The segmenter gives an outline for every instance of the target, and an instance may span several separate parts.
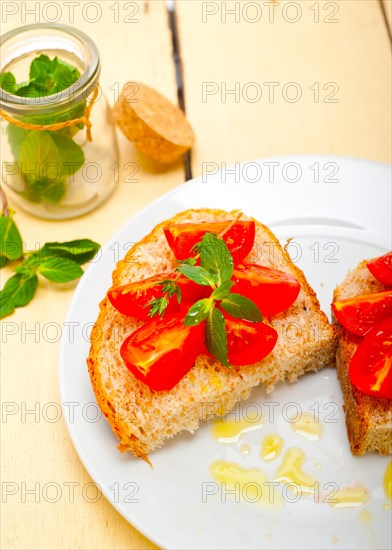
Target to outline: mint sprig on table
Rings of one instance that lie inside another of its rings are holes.
[[[58,283],[62,283],[78,279],[83,273],[81,265],[92,259],[101,247],[92,240],[86,239],[75,240],[61,243],[55,242],[47,243],[35,252],[24,254],[21,235],[13,219],[13,214],[5,207],[0,217],[0,268],[10,263],[19,260],[19,264],[14,269],[15,275],[8,279],[0,293],[0,319],[14,313],[15,308],[26,306],[34,297],[38,284],[38,275],[41,275],[50,281]]]
[[[217,305],[233,317],[252,322],[259,322],[264,319],[255,302],[239,294],[230,292],[235,283],[231,279],[234,268],[233,258],[225,242],[213,233],[206,233],[196,248],[198,255],[181,262],[176,268],[179,273],[201,286],[210,286],[213,290],[210,297],[196,301],[189,309],[184,321],[185,326],[195,326],[206,320],[205,344],[208,350],[215,358],[229,368],[226,327],[224,315]],[[181,291],[175,280],[168,280],[157,283],[163,286],[164,296],[150,302],[150,317],[158,314],[163,316],[171,298],[176,294],[179,304],[181,299]],[[200,255],[200,266],[194,264]]]
[[[7,128],[8,138],[12,153],[17,162],[24,186],[22,193],[24,197],[33,202],[40,202],[59,203],[67,191],[67,178],[73,175],[83,166],[85,159],[82,147],[73,140],[73,136],[84,126],[80,124],[55,131],[27,130],[9,122]],[[45,97],[60,92],[73,85],[80,77],[79,70],[56,57],[52,59],[42,53],[31,62],[28,80],[17,84],[15,77],[11,72],[0,73],[0,87],[9,93],[26,98],[36,98]],[[83,116],[85,103],[84,101],[69,109],[42,116],[35,116],[31,115],[23,117],[23,122],[45,125],[69,120]]]

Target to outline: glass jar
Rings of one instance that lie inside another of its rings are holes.
[[[114,167],[118,160],[118,149],[114,124],[109,106],[99,86],[100,66],[99,52],[93,41],[81,31],[64,25],[52,24],[36,24],[22,27],[7,33],[1,37],[1,57],[0,74],[2,81],[0,92],[2,178],[6,192],[12,203],[36,216],[52,219],[63,219],[78,216],[95,208],[107,198],[116,186]]]

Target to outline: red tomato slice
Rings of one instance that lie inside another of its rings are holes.
[[[301,288],[300,284],[293,276],[278,270],[245,262],[244,264],[236,266],[232,279],[237,283],[232,287],[232,292],[241,294],[255,302],[264,316],[272,316],[285,310],[293,304],[297,297]]]
[[[384,255],[371,261],[366,264],[371,273],[382,283],[387,286],[392,286],[392,251]]]
[[[108,297],[113,306],[122,314],[145,320],[149,319],[149,307],[144,307],[150,302],[155,299],[163,296],[162,285],[156,285],[165,279],[173,279],[178,275],[175,273],[165,273],[159,275],[150,277],[141,281],[131,283],[110,289],[108,292]],[[182,276],[177,280],[181,291],[181,296],[182,302],[193,302],[207,296],[211,290],[207,287],[203,287]],[[174,295],[170,301],[166,311],[168,313],[174,313],[180,309],[176,295]]]
[[[356,335],[363,336],[376,324],[387,317],[392,317],[392,291],[385,291],[351,298],[338,301],[332,304],[333,311],[336,318],[347,330]]]
[[[204,334],[204,322],[194,327],[188,327],[184,325],[184,319],[174,314],[163,318],[155,318],[146,323],[129,336],[123,343],[120,350],[121,355],[128,368],[136,377],[155,391],[164,391],[172,389],[185,375],[192,367],[203,346]]]
[[[392,399],[392,319],[390,318],[382,321],[372,328],[366,335],[363,340],[359,345],[351,360],[349,368],[349,376],[353,385],[362,392],[374,396]]]
[[[194,245],[200,242],[205,233],[221,234],[230,223],[230,220],[222,222],[208,222],[196,224],[191,223],[177,224],[171,225],[164,228],[164,232],[169,245],[177,260],[183,260],[195,255]],[[234,263],[240,263],[251,251],[254,243],[255,235],[255,223],[252,221],[237,221],[223,237],[224,242],[226,243],[233,257]]]
[[[278,336],[275,329],[263,322],[254,323],[234,318],[224,312],[226,326],[229,364],[241,366],[246,365],[250,365],[262,360],[266,356],[271,353],[277,341]]]

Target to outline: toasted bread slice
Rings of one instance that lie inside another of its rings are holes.
[[[346,424],[352,455],[362,455],[368,452],[378,451],[382,455],[392,454],[392,400],[380,398],[367,395],[360,391],[351,383],[348,373],[349,364],[362,338],[352,334],[342,326],[338,324],[339,336],[339,343],[337,353],[337,371],[343,395]],[[366,261],[362,261],[354,270],[349,271],[344,280],[335,290],[333,300],[336,301],[356,296],[387,290],[387,288],[374,277],[366,267]]]
[[[248,397],[252,388],[262,383],[268,391],[272,391],[277,383],[284,380],[292,382],[307,371],[316,371],[327,366],[334,366],[337,341],[336,329],[329,324],[326,315],[321,311],[317,298],[300,269],[292,263],[289,256],[269,229],[257,221],[255,245],[249,257],[252,262],[280,269],[295,276],[302,286],[296,302],[286,311],[270,319],[279,336],[277,344],[272,353],[262,361],[254,365],[228,369],[209,356],[199,355],[194,366],[172,390],[164,392],[155,392],[136,379],[126,367],[120,355],[120,346],[124,339],[143,323],[119,313],[105,296],[100,305],[100,313],[91,335],[91,346],[88,365],[92,383],[98,403],[120,442],[119,448],[122,452],[127,450],[146,460],[148,454],[161,446],[167,439],[184,430],[193,433],[202,421],[232,409],[237,402]],[[162,227],[171,223],[200,222],[216,220],[232,220],[235,214],[219,210],[202,209],[185,211],[160,224],[148,235],[129,250],[124,260],[119,261],[113,275],[113,286],[143,279],[158,273],[171,271],[175,264],[175,258],[166,241]]]

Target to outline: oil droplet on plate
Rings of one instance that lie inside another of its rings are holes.
[[[222,484],[222,497],[226,496],[225,491],[239,503],[240,500],[251,503],[256,503],[275,508],[282,506],[283,502],[282,497],[268,481],[266,474],[262,470],[257,468],[245,469],[234,463],[221,460],[217,460],[212,463],[209,469],[212,478]]]
[[[330,505],[332,507],[337,509],[342,508],[348,508],[357,507],[361,506],[367,502],[369,498],[369,494],[366,488],[358,486],[358,487],[343,488],[330,494],[326,500]]]
[[[265,436],[262,442],[260,454],[260,458],[265,461],[271,461],[279,457],[281,453],[283,448],[284,442],[283,438],[276,434],[272,433]]]
[[[238,442],[242,434],[261,428],[263,426],[262,419],[260,419],[253,421],[249,419],[233,420],[219,420],[214,422],[212,426],[212,432],[214,437],[221,443],[233,443]]]
[[[252,448],[250,444],[245,443],[240,446],[240,450],[243,455],[250,455],[252,451]]]
[[[303,472],[302,467],[305,460],[305,456],[302,450],[298,448],[289,448],[285,453],[283,460],[277,471],[277,473],[274,479],[277,481],[285,483],[291,483],[295,485],[298,491],[301,491],[301,494],[314,494],[315,490],[315,485],[317,481],[314,477]]]
[[[392,462],[391,460],[386,470],[384,478],[384,491],[386,498],[392,500]]]
[[[312,457],[310,459],[311,461],[315,466],[317,470],[321,470],[322,466],[316,458]]]
[[[371,513],[367,510],[366,509],[362,510],[359,516],[359,518],[361,523],[366,523],[370,521],[373,517]]]
[[[323,433],[323,426],[320,420],[316,420],[313,414],[309,413],[303,413],[296,417],[292,417],[290,420],[290,424],[293,431],[299,435],[309,440],[314,441],[319,440]]]

